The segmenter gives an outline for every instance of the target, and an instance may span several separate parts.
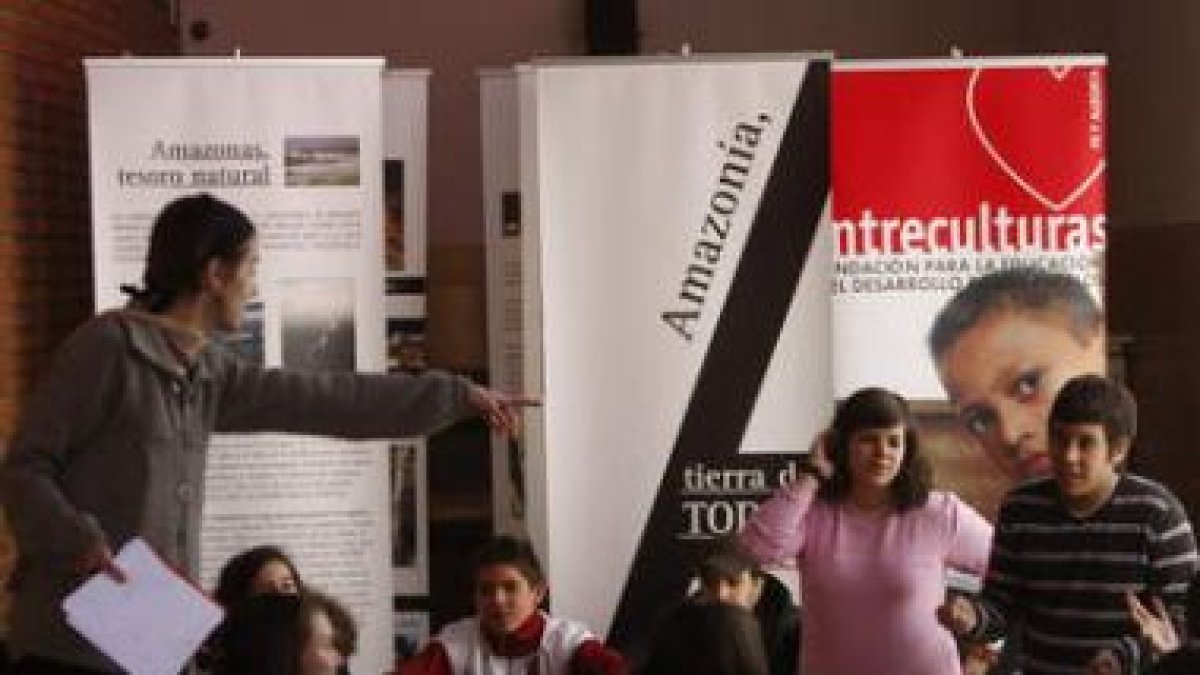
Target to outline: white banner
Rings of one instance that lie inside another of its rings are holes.
[[[828,324],[831,242],[822,221],[827,194],[828,66],[795,55],[772,59],[655,61],[541,64],[521,70],[519,78],[526,307],[527,388],[542,387],[543,412],[529,416],[529,527],[546,558],[555,612],[584,620],[622,647],[643,636],[658,609],[684,595],[697,543],[736,531],[752,508],[789,474],[792,453],[803,452],[830,412]]]
[[[383,115],[384,257],[386,270],[385,311],[388,370],[421,369],[427,365],[426,263],[427,259],[426,230],[428,93],[428,70],[389,70],[383,75]],[[429,533],[426,440],[409,439],[392,444],[392,560],[396,593],[405,596],[423,596],[429,592]]]
[[[488,357],[491,384],[504,391],[525,392],[524,371],[526,358],[524,329],[525,299],[523,292],[522,228],[518,136],[518,102],[516,74],[514,70],[489,70],[480,73],[482,162],[486,236]],[[492,442],[493,529],[502,533],[526,535],[526,437],[510,438],[493,433]]]
[[[429,71],[421,69],[386,70],[383,80],[383,131],[385,174],[385,205],[386,269],[390,272],[403,272],[407,275],[425,277],[427,256],[427,175],[428,91]]]
[[[203,191],[215,193],[242,208],[258,226],[262,260],[259,270],[259,297],[250,305],[246,327],[233,343],[245,356],[272,367],[380,371],[384,368],[380,91],[382,59],[87,59],[93,201],[96,299],[99,309],[121,304],[120,284],[139,284],[152,217],[172,197]],[[277,543],[293,554],[305,581],[333,594],[351,607],[360,625],[360,648],[353,670],[379,673],[392,667],[392,596],[377,589],[392,587],[389,529],[388,455],[382,443],[346,443],[291,435],[215,438],[210,450],[202,540],[201,580],[210,588],[217,570],[231,554],[255,544]]]

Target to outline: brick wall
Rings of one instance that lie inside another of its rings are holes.
[[[0,442],[10,436],[17,416],[50,352],[73,326],[90,314],[92,301],[86,105],[82,57],[122,55],[159,56],[179,54],[178,39],[169,17],[168,0],[0,0]],[[0,520],[0,579],[7,576],[14,553]]]

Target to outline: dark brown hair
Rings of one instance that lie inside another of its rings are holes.
[[[917,423],[904,398],[883,388],[865,388],[857,391],[838,405],[828,439],[830,456],[835,468],[833,476],[822,483],[818,494],[820,498],[833,502],[845,501],[852,488],[849,467],[850,440],[854,433],[865,430],[903,426],[905,450],[899,471],[890,486],[893,507],[901,511],[923,505],[926,501],[932,485],[932,469],[921,450]]]
[[[237,604],[254,595],[253,587],[255,578],[263,567],[271,562],[280,562],[289,569],[299,589],[304,589],[297,568],[287,554],[279,547],[272,545],[261,545],[242,551],[228,560],[219,572],[217,584],[214,594],[216,601],[228,610]]]
[[[1120,441],[1131,441],[1136,433],[1137,406],[1132,394],[1122,385],[1104,376],[1091,374],[1074,377],[1060,389],[1050,410],[1049,422],[1052,433],[1055,426],[1065,424],[1099,424],[1104,427],[1106,438],[1110,445]]]
[[[665,619],[653,636],[648,659],[643,669],[639,670],[640,675],[769,675],[769,667],[761,632],[758,622],[752,613],[741,607],[719,602],[687,601]]]
[[[492,538],[479,549],[476,554],[474,567],[476,574],[485,567],[496,565],[507,565],[516,568],[531,585],[539,585],[544,583],[545,578],[542,566],[531,544],[528,540],[507,535],[499,535]]]
[[[311,617],[325,609],[310,596],[300,595],[266,594],[252,597],[238,604],[227,615],[220,629],[217,654],[215,660],[214,675],[299,675],[303,653],[311,634]]]
[[[205,267],[213,258],[236,263],[246,251],[246,243],[254,237],[255,229],[249,218],[237,207],[207,193],[179,197],[166,205],[156,217],[152,228],[143,279],[143,287],[122,286],[121,290],[129,294],[148,311],[158,313],[167,309],[179,297],[199,290]]]
[[[723,581],[729,582],[737,580],[743,573],[749,573],[755,577],[761,576],[762,572],[758,563],[740,544],[736,537],[726,536],[714,540],[706,547],[702,558],[697,566],[696,573],[703,586],[711,588]]]

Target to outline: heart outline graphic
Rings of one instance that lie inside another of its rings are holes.
[[[983,73],[984,68],[975,68],[972,72],[966,91],[966,106],[970,125],[977,138],[988,154],[1007,176],[1015,182],[1024,192],[1050,210],[1056,212],[1063,211],[1080,197],[1096,181],[1106,168],[1106,158],[1100,158],[1092,171],[1081,181],[1079,185],[1062,200],[1056,201],[1045,195],[1016,171],[995,146],[983,128],[978,116],[975,105],[975,94],[978,82]],[[1071,69],[1070,65],[1063,67],[1047,67],[1051,75],[1058,82],[1064,81]]]

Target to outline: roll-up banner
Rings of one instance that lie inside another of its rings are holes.
[[[383,80],[383,225],[385,273],[385,305],[387,370],[419,370],[427,366],[426,259],[426,207],[428,92],[429,70],[386,70]],[[397,595],[420,596],[428,594],[428,505],[425,439],[415,438],[391,444],[392,556]]]
[[[828,274],[833,244],[823,223],[828,189],[829,63],[791,54],[764,58],[542,63],[519,72],[521,182],[527,341],[526,386],[544,398],[543,409],[528,417],[528,524],[548,566],[553,611],[584,620],[622,647],[644,636],[662,605],[685,595],[698,545],[737,530],[754,505],[791,475],[793,454],[803,451],[828,416],[830,403]]]
[[[427,213],[428,69],[391,69],[384,72],[382,87],[383,107],[383,219],[387,371],[418,370],[427,366]],[[428,444],[424,438],[398,439],[389,444],[391,511],[391,559],[397,598],[393,620],[397,656],[408,657],[429,637],[429,533],[427,459]]]
[[[1105,239],[1105,62],[1099,57],[1006,58],[836,63],[783,57],[757,60],[651,60],[537,64],[519,69],[521,294],[525,387],[545,397],[527,425],[527,523],[548,564],[555,611],[585,619],[621,647],[638,640],[660,608],[683,595],[698,543],[736,530],[758,501],[792,473],[788,453],[805,452],[812,436],[828,422],[833,402],[864,386],[888,386],[909,398],[919,415],[939,487],[956,490],[988,516],[1014,481],[1044,471],[1045,413],[1062,380],[1077,372],[1104,371],[1101,258]],[[1003,322],[994,306],[961,309],[973,297],[992,294],[1005,288],[1003,305],[1025,322]],[[952,307],[950,301],[975,279],[984,279]],[[832,190],[831,220],[822,215]]]
[[[511,69],[488,69],[480,72],[482,167],[486,237],[488,358],[491,384],[504,391],[524,392],[525,348],[521,201],[519,189],[520,173],[518,142],[518,104],[516,71]],[[524,436],[512,438],[493,433],[492,481],[494,530],[501,533],[526,534],[525,458],[527,441]]]
[[[1063,380],[1074,374],[1105,369],[1103,323],[1097,310],[1102,300],[1102,262],[1105,239],[1106,98],[1104,57],[836,62],[832,82],[833,227],[836,246],[832,284],[832,391],[839,399],[864,386],[886,386],[908,397],[921,416],[926,450],[932,457],[938,486],[956,490],[989,516],[994,515],[1001,495],[1019,479],[1049,471],[1044,454],[1048,408]]]
[[[234,348],[265,365],[326,370],[382,371],[385,367],[381,144],[381,59],[120,59],[87,59],[94,227],[95,292],[98,309],[123,304],[120,284],[139,284],[152,218],[166,202],[181,195],[207,190],[243,208],[260,229],[259,296],[252,302],[243,331],[232,340]],[[229,556],[249,546],[274,542],[293,554],[304,579],[351,605],[361,630],[355,672],[382,672],[392,667],[392,594],[377,591],[393,588],[392,553],[389,543],[389,454],[384,443],[349,443],[295,436],[263,435],[214,438],[209,455],[200,580],[210,589],[216,572]]]

